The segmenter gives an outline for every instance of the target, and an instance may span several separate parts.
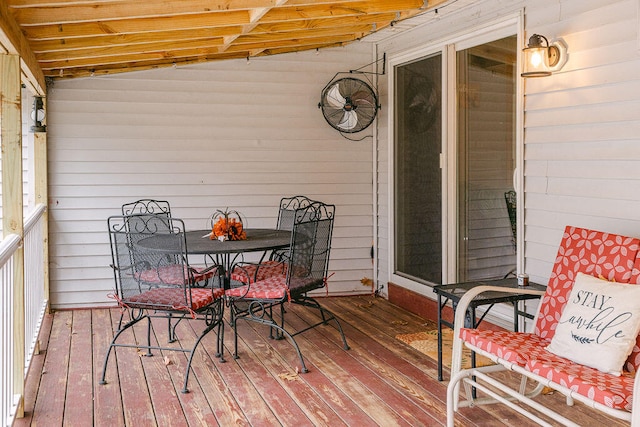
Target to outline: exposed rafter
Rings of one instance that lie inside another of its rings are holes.
[[[32,67],[42,70],[40,80],[44,81],[44,77],[61,78],[122,72],[224,59],[266,55],[344,45],[387,27],[393,22],[412,17],[427,10],[427,2],[423,0],[224,0],[218,1],[188,0],[6,0],[0,3],[0,26],[23,50],[25,60]],[[428,1],[428,9],[444,4],[447,0]]]

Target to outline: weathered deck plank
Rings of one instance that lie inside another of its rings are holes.
[[[36,399],[32,421],[32,425],[62,425],[68,385],[67,380],[71,332],[72,312],[62,312],[55,315],[52,324],[43,367],[38,396],[46,396],[46,399]]]
[[[106,386],[99,384],[105,352],[116,328],[120,313],[117,309],[61,311],[49,316],[43,324],[41,354],[35,356],[28,379],[25,397],[26,416],[15,424],[19,427],[34,425],[172,425],[194,426],[209,425],[264,426],[279,425],[308,426],[443,425],[445,420],[446,382],[437,382],[436,362],[395,339],[395,334],[421,331],[426,321],[381,299],[366,296],[323,299],[322,303],[340,317],[351,349],[344,351],[337,330],[332,327],[315,328],[296,337],[310,372],[292,379],[282,378],[280,374],[294,372],[300,361],[288,340],[271,340],[265,326],[247,322],[239,322],[239,359],[233,359],[233,330],[227,325],[225,333],[225,364],[215,356],[216,333],[206,335],[195,354],[187,394],[181,393],[187,359],[185,353],[172,351],[158,352],[149,359],[134,348],[118,348],[109,361]],[[501,405],[464,409],[455,416],[457,426],[533,425],[530,421]],[[561,396],[542,396],[545,403],[568,414],[580,424],[618,426],[626,424],[591,411],[565,407]],[[318,318],[317,314],[304,307],[287,305],[286,323],[294,330],[302,328]],[[171,344],[189,349],[204,326],[201,322],[183,321],[177,327],[178,342]],[[166,320],[155,318],[153,339],[165,344],[167,336]],[[125,331],[123,339],[145,341],[145,326],[142,321],[131,331]]]
[[[106,377],[110,380],[107,384],[97,387],[93,386],[94,400],[93,406],[94,410],[94,425],[107,427],[117,425],[124,425],[124,414],[121,397],[120,389],[120,385],[117,373],[117,363],[112,362],[108,366]],[[93,343],[92,347],[93,355],[93,375],[94,383],[99,382],[102,374],[103,364],[106,349],[111,341],[113,334],[111,326],[113,324],[112,317],[119,318],[120,311],[115,309],[113,310],[92,310]]]

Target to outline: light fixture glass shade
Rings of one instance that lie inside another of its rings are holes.
[[[34,102],[33,109],[31,113],[31,117],[33,121],[33,124],[30,129],[31,132],[46,132],[46,126],[42,122],[44,121],[46,114],[42,97],[36,96],[34,98]]]
[[[521,77],[542,77],[549,76],[552,74],[549,68],[548,55],[548,47],[542,46],[536,46],[534,47],[528,47],[524,49],[523,48],[525,69]]]

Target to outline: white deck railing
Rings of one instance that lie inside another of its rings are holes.
[[[0,361],[0,372],[1,388],[0,392],[1,416],[2,426],[11,425],[18,401],[14,393],[14,353],[15,332],[14,325],[14,312],[13,308],[14,300],[13,271],[13,255],[20,245],[21,241],[19,235],[12,234],[3,239],[0,243],[0,285],[1,305],[0,310],[1,314]]]
[[[45,258],[47,236],[43,236],[45,205],[38,205],[35,211],[25,220],[24,231],[24,240],[15,234],[8,235],[0,243],[0,424],[7,427],[13,423],[21,396],[15,390],[24,390],[24,380],[33,354],[38,350],[37,339],[47,304],[47,298],[45,286]],[[20,268],[15,265],[14,255],[22,243],[24,247],[24,270],[25,274],[24,285],[24,322],[16,325],[14,302],[14,268]],[[14,360],[15,342],[25,342],[24,374],[18,379],[15,374],[16,361]]]
[[[33,354],[39,352],[38,339],[40,328],[48,303],[48,298],[45,294],[45,259],[44,261],[46,236],[43,237],[45,205],[39,204],[36,209],[26,220],[24,226],[24,243],[25,305],[25,377]]]

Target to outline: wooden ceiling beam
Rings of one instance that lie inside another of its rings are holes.
[[[41,64],[42,70],[47,71],[55,69],[61,69],[65,70],[75,68],[81,68],[94,69],[107,65],[112,65],[137,62],[163,60],[170,64],[182,58],[198,56],[211,56],[220,53],[219,47],[214,47],[210,48],[203,48],[165,51],[159,52],[148,52],[125,55],[117,55],[99,57],[71,59],[57,61],[45,62]]]
[[[316,46],[324,46],[336,43],[345,43],[354,41],[357,37],[350,34],[346,34],[338,36],[329,39],[325,37],[315,38],[304,38],[289,40],[275,41],[269,44],[270,48],[276,49],[281,48],[292,48],[311,45]],[[258,43],[245,43],[234,44],[225,52],[260,50],[266,50],[264,43],[256,42]]]
[[[267,9],[290,4],[297,7],[306,6],[316,6],[324,4],[335,4],[336,0],[299,0],[295,1],[287,0],[281,2],[276,0],[231,0],[212,2],[197,0],[181,0],[177,1],[157,0],[139,0],[99,1],[83,2],[79,1],[67,2],[56,2],[44,1],[40,2],[9,0],[10,9],[16,20],[24,26],[65,24],[72,23],[118,20],[125,16],[132,16],[138,18],[149,18],[167,16],[189,15],[203,13]],[[342,3],[357,3],[363,0],[337,0]]]
[[[250,20],[249,13],[245,11],[234,11],[236,12],[202,14],[185,16],[135,19],[137,18],[115,20],[106,22],[89,22],[85,23],[35,26],[23,27],[22,29],[29,41],[40,40],[108,35],[143,33],[147,32],[166,31],[232,26],[248,24]]]
[[[338,2],[328,5],[297,7],[287,6],[273,9],[262,18],[261,23],[296,20],[300,19],[305,20],[316,18],[343,16],[353,16],[389,12],[399,12],[410,9],[419,9],[423,4],[423,0],[369,0],[365,1],[351,2],[348,3]]]
[[[8,53],[19,55],[21,60],[21,69],[23,76],[23,83],[29,85],[32,93],[43,96],[46,95],[46,85],[44,75],[36,59],[35,55],[31,50],[27,40],[22,33],[18,24],[11,16],[7,6],[4,2],[0,1],[0,43],[7,49]]]
[[[212,55],[183,58],[177,58],[172,62],[168,62],[164,60],[135,62],[106,65],[98,69],[91,67],[82,67],[70,69],[53,69],[44,71],[47,77],[56,78],[70,78],[85,77],[114,74],[135,71],[141,71],[153,69],[166,68],[174,66],[179,67],[192,64],[204,63],[216,60],[243,59],[248,56],[248,52],[234,52]]]
[[[265,45],[269,44],[273,41],[283,41],[307,38],[330,38],[346,34],[355,35],[355,38],[361,38],[370,32],[371,28],[370,24],[362,24],[358,25],[353,25],[346,27],[328,28],[278,32],[264,33],[251,33],[240,36],[236,39],[236,43],[261,43]]]
[[[46,62],[62,61],[70,59],[85,59],[92,58],[109,57],[121,55],[126,55],[152,53],[215,47],[219,49],[224,45],[224,40],[221,36],[214,38],[205,38],[198,40],[183,41],[179,43],[169,42],[160,42],[144,43],[114,46],[102,47],[94,47],[69,51],[51,51],[39,54],[37,58],[41,66],[46,66]]]
[[[263,16],[273,8],[268,8],[264,7],[266,8],[254,9],[250,15],[250,23],[243,26],[242,34],[246,34],[253,30]],[[225,50],[229,47],[240,34],[236,34],[225,38],[225,45],[222,50]],[[287,2],[287,0],[275,0],[273,7],[277,7],[281,6]]]
[[[264,43],[248,43],[244,44],[232,45],[228,51],[223,51],[218,47],[167,50],[155,52],[147,52],[132,54],[128,54],[86,58],[77,58],[62,60],[45,62],[41,63],[42,71],[58,70],[62,69],[66,72],[71,69],[78,68],[96,69],[108,65],[112,65],[120,63],[127,63],[164,60],[170,63],[179,61],[181,59],[196,56],[204,56],[215,57],[215,55],[227,52],[245,52],[253,50],[264,50]],[[354,35],[341,35],[328,42],[326,37],[277,41],[269,44],[275,48],[296,47],[308,45],[314,45],[312,46],[331,44],[337,42],[349,42],[355,40]]]
[[[250,11],[257,8],[270,8],[275,4],[274,0],[231,0],[214,2],[198,0],[181,0],[177,1],[155,0],[129,0],[114,2],[100,2],[95,4],[73,3],[66,5],[42,6],[35,8],[12,8],[12,12],[15,18],[23,26],[52,25],[100,21],[120,20],[125,16],[139,19],[144,18],[149,18],[186,16],[207,13],[227,13],[235,11]]]
[[[61,51],[72,51],[78,49],[83,49],[98,48],[106,46],[125,46],[135,44],[139,44],[159,42],[171,42],[177,44],[205,38],[223,37],[232,34],[239,34],[242,30],[242,26],[227,26],[216,28],[206,28],[131,34],[109,35],[98,37],[84,37],[55,39],[38,41],[31,41],[31,47],[35,54],[39,53]]]

